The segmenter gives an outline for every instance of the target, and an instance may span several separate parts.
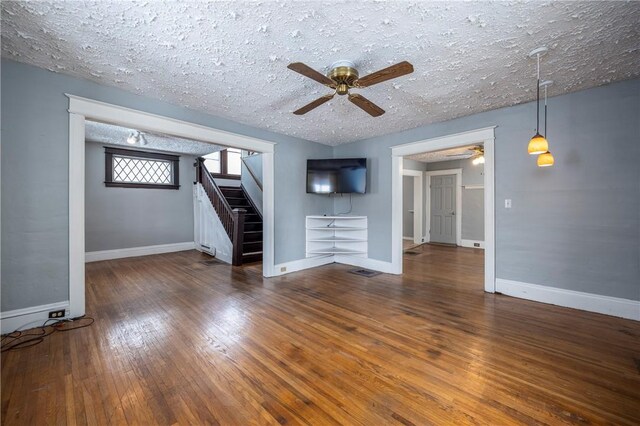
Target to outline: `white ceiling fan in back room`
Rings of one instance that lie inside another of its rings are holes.
[[[332,64],[326,76],[306,65],[300,62],[290,63],[287,68],[314,80],[330,88],[335,89],[334,93],[325,95],[294,111],[294,115],[303,115],[332,99],[336,95],[348,95],[348,100],[372,116],[377,117],[385,113],[384,110],[360,94],[349,92],[353,88],[364,88],[414,72],[413,65],[405,61],[380,70],[361,78],[353,62],[342,60]]]

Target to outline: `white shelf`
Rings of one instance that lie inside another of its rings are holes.
[[[367,228],[365,227],[358,227],[338,226],[324,226],[320,227],[309,227],[306,229],[313,230],[339,230],[352,231],[363,230],[367,230]]]
[[[344,248],[332,247],[327,249],[321,250],[314,250],[308,253],[311,254],[362,254],[366,253],[366,251],[354,250]]]
[[[306,257],[313,257],[331,255],[335,255],[367,257],[368,247],[368,225],[366,216],[306,216]]]
[[[368,240],[359,238],[340,237],[332,236],[333,237],[316,238],[312,238],[308,239],[308,241],[313,242],[365,242]]]

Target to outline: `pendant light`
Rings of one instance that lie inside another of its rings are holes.
[[[528,153],[531,155],[535,155],[542,154],[548,151],[548,143],[545,137],[539,133],[539,102],[540,80],[540,56],[548,51],[546,47],[541,47],[534,50],[528,55],[531,57],[536,56],[537,60],[537,83],[536,118],[536,133],[529,142],[528,147]]]
[[[553,166],[554,162],[554,158],[548,149],[547,145],[547,150],[543,153],[539,155],[537,159],[537,163],[538,167],[548,167]],[[547,130],[547,87],[554,82],[551,80],[546,80],[539,84],[544,87],[544,133],[545,139],[548,135]]]

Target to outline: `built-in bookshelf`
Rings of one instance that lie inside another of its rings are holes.
[[[368,225],[366,216],[306,216],[306,257],[312,257],[338,255],[348,255],[362,257],[367,257],[368,249]]]

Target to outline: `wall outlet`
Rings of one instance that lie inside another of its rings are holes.
[[[285,266],[284,266],[280,268],[280,272],[285,272],[287,271],[287,267]]]
[[[50,311],[48,314],[48,318],[50,319],[54,319],[63,318],[65,315],[65,310],[63,309],[59,309],[61,310]]]
[[[506,209],[510,209],[512,206],[512,200],[510,199],[505,199],[505,207]]]

